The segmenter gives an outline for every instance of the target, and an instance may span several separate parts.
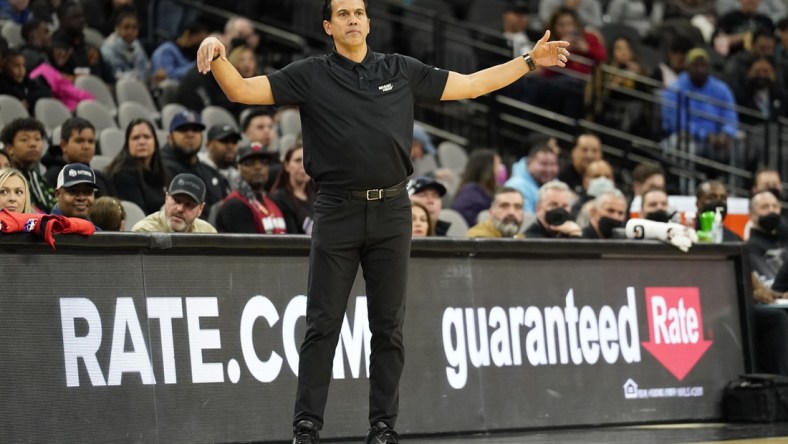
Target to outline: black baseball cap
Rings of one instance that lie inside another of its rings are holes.
[[[169,187],[168,192],[169,195],[185,194],[192,198],[196,203],[200,204],[205,201],[206,188],[204,182],[198,176],[187,173],[183,173],[176,176],[172,181]]]
[[[57,178],[56,189],[65,188],[69,188],[78,184],[86,183],[91,185],[93,188],[98,189],[96,182],[95,174],[92,168],[84,164],[78,163],[72,163],[64,166],[59,173]]]
[[[443,197],[447,191],[444,185],[432,178],[426,176],[422,176],[417,178],[411,179],[408,183],[407,187],[409,195],[412,195],[420,192],[426,189],[431,188],[437,191],[440,196]]]
[[[277,158],[277,154],[272,152],[267,151],[263,145],[258,142],[253,142],[250,144],[239,147],[237,154],[237,162],[240,163],[249,158],[254,157],[260,157],[266,160],[271,161]]]
[[[241,139],[241,134],[231,125],[215,125],[210,127],[207,134],[207,141],[218,140],[223,140],[228,139],[232,137],[237,141]]]

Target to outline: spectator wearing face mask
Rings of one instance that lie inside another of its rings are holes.
[[[616,228],[623,228],[626,220],[626,213],[627,203],[626,198],[620,190],[616,189],[599,194],[595,199],[590,211],[590,223],[582,231],[582,237],[588,239],[597,239],[601,240],[613,238],[613,233]]]
[[[708,211],[715,212],[717,208],[721,208],[722,219],[724,220],[727,214],[727,203],[728,193],[724,184],[718,181],[707,181],[698,185],[696,189],[696,207],[698,215]],[[723,242],[741,242],[742,240],[739,235],[730,230],[726,227],[723,227]],[[700,229],[700,217],[696,217],[696,230]]]
[[[668,195],[664,190],[658,189],[651,189],[643,192],[641,199],[641,214],[642,218],[653,221],[666,223],[671,221],[672,217],[675,213],[669,211]]]
[[[750,231],[750,237],[747,241],[747,245],[753,270],[757,273],[760,280],[767,286],[771,286],[771,282],[774,278],[783,261],[783,251],[788,242],[788,230],[781,224],[780,203],[776,197],[769,191],[763,191],[756,194],[751,198],[749,210],[752,224]]]
[[[579,238],[582,233],[580,226],[574,221],[570,211],[574,195],[565,183],[558,181],[552,181],[543,185],[539,191],[536,210],[537,219],[525,232],[526,238]]]

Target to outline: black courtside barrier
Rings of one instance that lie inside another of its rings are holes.
[[[406,365],[401,387],[401,412],[397,428],[402,434],[431,434],[588,425],[720,420],[721,396],[725,383],[752,369],[748,322],[750,309],[748,266],[741,246],[701,245],[686,253],[655,242],[528,241],[431,239],[414,241],[405,327]],[[98,234],[89,238],[58,236],[56,252],[28,235],[0,235],[1,292],[0,305],[0,442],[81,443],[163,443],[279,441],[290,438],[298,357],[297,350],[303,336],[309,239],[289,236],[191,235]],[[369,339],[363,280],[359,274],[352,293],[336,356],[323,437],[356,438],[366,431]]]

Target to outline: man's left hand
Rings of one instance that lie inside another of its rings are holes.
[[[543,36],[536,44],[530,53],[532,58],[537,65],[542,66],[557,66],[564,67],[570,54],[567,48],[570,44],[568,41],[548,41],[550,36],[550,30],[547,30]]]

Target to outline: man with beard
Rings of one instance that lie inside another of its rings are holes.
[[[205,25],[195,22],[186,25],[180,35],[176,38],[175,42],[169,41],[162,43],[153,53],[151,59],[153,67],[153,72],[157,72],[162,68],[166,73],[168,79],[179,80],[191,69],[195,66],[195,59],[197,50],[202,40],[209,35],[208,29]]]
[[[732,144],[738,128],[738,115],[734,108],[736,104],[733,93],[728,85],[711,74],[710,56],[703,48],[694,48],[687,53],[686,59],[687,71],[680,74],[675,82],[664,92],[662,110],[663,128],[669,135],[676,136],[681,133],[690,134],[695,144],[694,154],[727,163],[731,157]],[[704,96],[712,100],[704,100],[696,97]],[[694,97],[687,97],[684,93],[692,93]]]
[[[613,237],[613,230],[616,228],[622,228],[626,219],[626,213],[627,203],[626,198],[620,190],[614,189],[615,190],[604,192],[596,197],[594,203],[591,208],[591,216],[589,225],[582,230],[582,237],[588,239],[609,239]]]
[[[574,195],[565,182],[552,181],[543,185],[539,191],[536,212],[537,219],[525,232],[526,238],[566,238],[570,237],[579,238],[582,234],[582,230],[573,219],[570,211]]]
[[[718,181],[707,181],[698,185],[696,192],[696,206],[698,218],[696,216],[696,230],[700,230],[700,215],[704,212],[710,211],[715,212],[717,208],[721,208],[721,212],[723,221],[727,214],[727,203],[728,193],[724,184]],[[723,226],[723,242],[740,242],[742,239],[734,232]]]
[[[205,128],[198,114],[190,110],[177,113],[171,121],[167,143],[161,150],[164,165],[170,178],[179,174],[188,173],[196,175],[205,183],[206,189],[205,202],[209,207],[225,198],[231,191],[228,181],[217,171],[200,161],[197,155],[202,146],[202,132]]]
[[[504,184],[508,187],[514,188],[520,192],[524,198],[525,206],[525,210],[529,213],[534,213],[536,209],[536,202],[539,189],[542,185],[556,178],[559,172],[558,155],[548,144],[549,139],[545,138],[544,141],[532,147],[528,154],[528,156],[515,163],[512,167],[512,177]]]
[[[489,211],[490,216],[487,220],[472,227],[467,233],[467,237],[474,238],[524,238],[524,236],[520,231],[524,216],[523,209],[524,203],[524,199],[522,195],[518,190],[508,187],[504,187],[495,193],[494,199]]]
[[[216,229],[208,223],[199,219],[205,207],[205,200],[206,190],[205,185],[200,178],[192,174],[180,174],[173,179],[165,196],[164,210],[151,214],[133,226],[132,231],[137,232],[191,233],[216,233]]]
[[[276,156],[258,143],[253,143],[238,150],[238,163],[242,181],[238,189],[232,193],[222,202],[217,215],[217,227],[220,232],[272,234],[283,234],[287,232],[285,219],[279,207],[266,195],[265,186],[268,180],[270,161]]]
[[[233,190],[237,189],[241,181],[239,171],[235,164],[235,160],[241,135],[232,125],[214,125],[207,131],[207,137],[206,150],[198,152],[198,157],[200,161],[208,166],[213,168],[225,177]]]

